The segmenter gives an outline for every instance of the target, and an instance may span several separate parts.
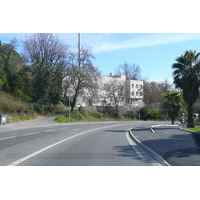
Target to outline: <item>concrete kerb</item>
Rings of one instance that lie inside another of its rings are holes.
[[[168,126],[178,126],[178,125],[164,124],[162,125],[154,125],[150,127],[150,131],[153,133],[154,133],[156,132],[152,129],[155,127]]]
[[[187,130],[183,128],[179,127],[180,130],[188,132],[195,134],[196,134],[200,135],[200,132],[196,132],[191,130]]]
[[[168,162],[163,159],[162,157],[152,150],[145,145],[134,136],[131,130],[129,130],[129,134],[132,139],[139,145],[148,153],[156,160],[164,166],[171,166]]]

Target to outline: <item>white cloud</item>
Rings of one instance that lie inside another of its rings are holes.
[[[161,33],[159,34],[140,34],[138,37],[138,33],[136,37],[135,38],[135,34],[132,35],[132,38],[126,39],[125,37],[123,41],[113,42],[111,37],[106,37],[102,36],[105,34],[100,34],[96,35],[88,34],[87,39],[88,40],[84,41],[88,46],[92,46],[93,48],[93,53],[99,53],[104,52],[113,51],[130,48],[147,47],[159,45],[169,44],[173,43],[182,42],[190,40],[200,39],[200,34],[194,33],[196,34],[188,33],[173,33],[171,34]]]

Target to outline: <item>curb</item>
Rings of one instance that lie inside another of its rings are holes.
[[[195,134],[196,134],[200,135],[200,132],[196,132],[191,130],[187,130],[180,127],[179,128],[180,130],[188,132]]]
[[[161,164],[164,166],[171,166],[168,162],[163,159],[162,157],[152,150],[145,145],[134,136],[131,130],[129,130],[129,134],[132,139],[139,145],[148,153],[156,160]]]

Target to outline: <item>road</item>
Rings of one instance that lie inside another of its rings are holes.
[[[9,124],[0,127],[0,165],[29,166],[144,166],[161,165],[132,141],[128,133],[129,129],[146,124],[151,125],[155,124],[155,122],[113,122],[87,123],[79,123],[59,124],[54,121],[55,115],[50,116],[39,119],[21,123]]]
[[[141,126],[143,127],[138,127],[132,130],[132,132],[137,139],[144,144],[144,145],[152,150],[162,157],[171,165],[174,166],[200,166],[200,134],[193,133],[182,130],[179,129],[179,126],[158,126],[152,127],[153,131],[150,131],[149,127],[147,126]]]

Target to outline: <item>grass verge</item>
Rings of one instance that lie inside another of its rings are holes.
[[[132,120],[128,118],[123,117],[125,116],[120,116],[117,118],[110,117],[100,112],[91,112],[89,113],[80,112],[76,113],[71,113],[70,118],[70,122],[102,122],[106,121],[121,120]],[[55,121],[59,123],[64,123],[69,122],[68,117],[68,113],[63,114],[65,115],[60,115],[55,118]]]
[[[188,130],[196,132],[200,132],[200,127],[196,127],[198,128],[185,128],[183,129]]]

